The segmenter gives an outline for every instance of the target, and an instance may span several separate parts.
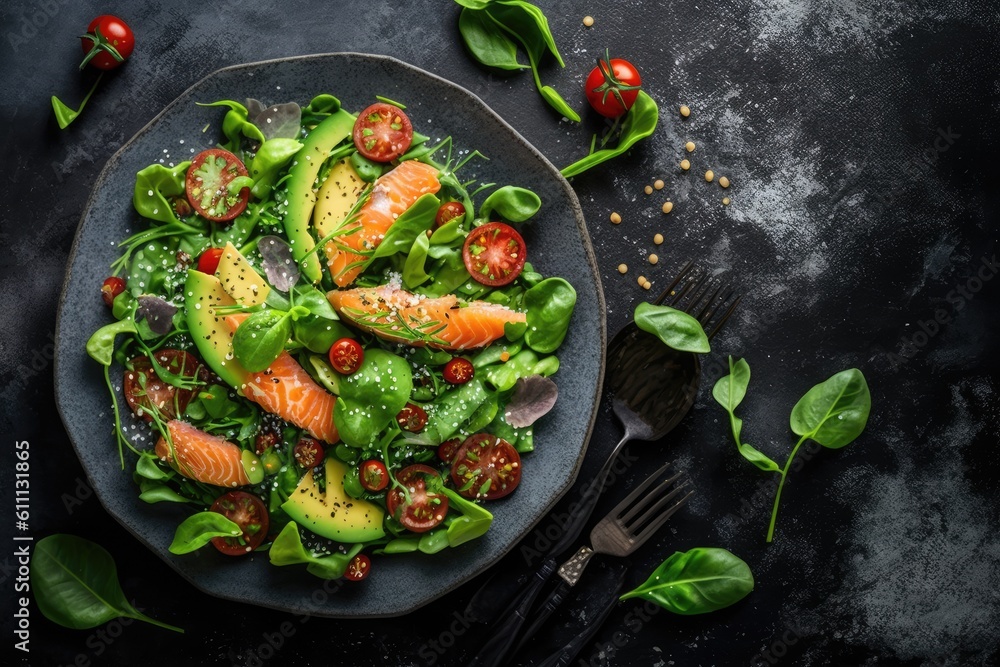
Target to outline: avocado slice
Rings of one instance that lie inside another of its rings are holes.
[[[235,388],[241,388],[249,382],[250,374],[233,356],[232,338],[234,333],[222,319],[214,313],[217,306],[235,305],[236,301],[226,292],[218,278],[189,268],[184,290],[186,319],[189,330],[202,359],[218,376]]]
[[[349,159],[345,158],[339,161],[332,167],[326,180],[319,191],[317,201],[314,209],[313,220],[319,238],[323,238],[330,234],[348,215],[360,196],[366,185],[357,173]]]
[[[271,288],[231,242],[226,244],[217,269],[214,275],[220,282],[224,290],[240,304],[248,306],[255,306],[264,303]]]
[[[322,493],[316,484],[312,470],[307,472],[287,501],[281,506],[288,516],[302,526],[323,537],[343,543],[354,543],[370,541],[384,537],[384,512],[381,507],[368,501],[349,497],[343,488],[343,480],[347,470],[344,462],[328,457],[325,464],[326,491]]]
[[[303,258],[316,244],[310,232],[311,222],[317,197],[313,187],[322,165],[332,150],[342,141],[352,133],[356,117],[343,110],[339,110],[322,121],[311,131],[304,141],[303,148],[294,156],[284,200],[288,202],[283,208],[283,224],[291,245],[294,258],[301,263],[304,275],[314,283],[318,283],[322,276],[319,260],[315,252],[302,262]]]

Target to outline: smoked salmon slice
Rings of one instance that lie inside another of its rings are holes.
[[[242,452],[240,447],[220,437],[202,431],[184,421],[172,420],[166,424],[173,448],[162,435],[155,446],[155,453],[162,460],[167,462],[182,475],[200,482],[222,487],[235,487],[251,484],[242,463]]]
[[[464,350],[485,346],[504,335],[504,326],[508,323],[526,322],[526,315],[501,305],[478,301],[460,303],[455,295],[449,294],[436,298],[430,298],[408,292],[392,284],[377,287],[330,291],[327,298],[341,316],[355,325],[382,338],[415,346],[428,346],[448,350]]]
[[[369,199],[359,208],[357,221],[346,228],[359,230],[340,236],[326,244],[325,249],[331,275],[338,286],[343,287],[351,284],[362,271],[361,265],[351,266],[365,260],[367,256],[349,251],[341,246],[356,250],[370,251],[379,245],[395,219],[407,209],[422,195],[439,191],[441,186],[437,176],[438,170],[430,165],[409,159],[376,180]]]
[[[245,397],[257,404],[266,411],[276,415],[288,422],[306,430],[313,437],[328,443],[336,443],[340,438],[333,419],[336,397],[325,390],[286,352],[282,352],[276,360],[264,371],[250,374],[249,381],[242,388]],[[234,331],[248,315],[243,313],[226,316],[226,322]]]

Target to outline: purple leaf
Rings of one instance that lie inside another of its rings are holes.
[[[555,404],[558,396],[558,388],[554,381],[539,374],[518,379],[512,398],[506,407],[505,418],[508,424],[515,428],[524,428],[530,426],[536,421],[550,411]]]
[[[301,108],[296,102],[291,102],[283,104],[272,105],[251,116],[252,112],[248,105],[248,118],[254,125],[260,129],[266,140],[277,138],[298,139],[301,129]],[[258,110],[255,105],[254,111]],[[247,100],[255,102],[257,100]]]
[[[140,319],[145,318],[151,331],[155,334],[162,336],[170,332],[173,327],[172,317],[177,313],[177,307],[161,298],[153,295],[143,295],[138,297],[138,307],[136,312]]]
[[[263,113],[265,108],[262,102],[253,98],[248,98],[246,101],[247,117],[248,121],[253,122],[256,117]]]
[[[261,238],[258,244],[258,249],[263,260],[263,268],[269,282],[277,289],[282,292],[288,292],[298,280],[300,273],[299,267],[293,256],[291,248],[285,241],[278,237],[269,235]]]

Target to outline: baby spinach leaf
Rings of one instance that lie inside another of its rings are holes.
[[[134,320],[131,316],[126,319],[120,320],[101,327],[87,340],[86,351],[90,357],[104,366],[110,366],[114,351],[114,342],[117,335],[123,333],[137,333]]]
[[[147,503],[152,504],[160,502],[168,502],[183,503],[196,502],[189,498],[182,496],[167,486],[162,482],[155,482],[147,480],[140,484],[140,490],[139,499]]]
[[[486,7],[491,4],[495,0],[455,0],[457,4],[463,7],[471,9],[482,9]]]
[[[543,45],[556,59],[560,67],[565,67],[565,63],[560,55],[546,17],[540,8],[523,0],[495,0],[490,10],[498,11],[501,16],[506,16],[516,25],[522,25],[524,34],[536,34],[541,40]],[[531,31],[523,22],[529,22],[534,23],[535,31]],[[504,10],[499,6],[506,6],[510,9]],[[512,16],[517,16],[516,21]]]
[[[529,67],[518,62],[515,43],[489,19],[483,11],[474,11],[486,7],[484,2],[481,7],[467,8],[462,10],[459,20],[459,30],[466,45],[473,57],[483,65],[505,70],[521,70]]]
[[[514,186],[504,186],[490,194],[482,204],[480,208],[480,217],[485,220],[490,218],[494,210],[502,218],[511,222],[523,222],[534,216],[541,207],[541,201],[537,194],[527,189]]]
[[[313,352],[326,353],[334,343],[341,338],[353,336],[352,334],[341,322],[313,315],[306,315],[294,321],[292,329],[293,338],[302,345]]]
[[[350,157],[351,163],[355,171],[362,180],[369,183],[373,182],[382,175],[382,165],[365,158],[359,153],[355,152]]]
[[[286,342],[291,334],[292,320],[288,313],[270,309],[253,313],[238,327],[233,338],[233,350],[236,358],[249,372],[261,372],[277,359],[283,350]]]
[[[430,240],[426,234],[417,234],[406,257],[402,274],[403,284],[411,290],[429,280],[431,276],[424,270],[430,244]]]
[[[298,264],[295,260],[290,245],[279,237],[270,235],[259,239],[258,247],[262,260],[262,267],[271,285],[281,292],[288,292],[297,281],[300,275],[300,270]]]
[[[651,601],[676,614],[689,615],[708,613],[730,606],[746,597],[754,588],[754,579],[749,567],[745,562],[725,549],[717,548],[695,548],[685,552],[676,552],[659,566],[644,584],[621,596],[622,600],[638,597]]]
[[[30,581],[35,600],[42,614],[51,621],[68,628],[77,629],[93,628],[119,617],[131,618],[182,633],[182,629],[160,622],[141,613],[130,604],[121,588],[113,558],[105,549],[91,541],[67,534],[54,534],[44,538],[35,545],[30,564]]]
[[[482,536],[487,532],[493,522],[493,515],[482,506],[466,499],[453,490],[446,487],[442,484],[440,490],[449,498],[449,509],[460,512],[462,516],[458,517],[451,521],[446,532],[448,546],[455,547]]]
[[[568,331],[570,321],[576,302],[576,291],[564,278],[554,277],[544,280],[527,290],[524,296],[527,328],[524,337],[526,344],[537,352],[550,353],[556,350],[562,343]]]
[[[254,181],[251,191],[254,197],[258,199],[265,199],[277,181],[279,173],[292,159],[298,152],[302,148],[303,144],[293,138],[274,138],[264,142],[258,150],[253,160],[248,166],[249,173]]]
[[[308,310],[310,314],[328,320],[339,320],[339,317],[329,301],[326,295],[313,285],[298,285],[293,288],[294,293],[295,305],[304,307]]]
[[[440,246],[451,246],[457,241],[462,241],[462,243],[468,234],[462,228],[463,218],[458,218],[447,223],[436,229],[432,234],[429,240],[431,245]]]
[[[825,381],[811,388],[794,406],[790,419],[791,430],[796,434],[812,440],[827,448],[839,449],[853,442],[863,431],[867,423],[871,407],[871,395],[865,379],[860,370],[852,368],[838,373]]]
[[[432,410],[428,412],[428,421],[424,431],[430,442],[436,445],[450,438],[472,419],[480,408],[489,400],[491,393],[486,390],[483,382],[478,376],[469,381],[445,393],[434,402]]]
[[[635,309],[634,318],[636,325],[642,330],[654,334],[669,347],[681,351],[700,353],[710,353],[709,340],[698,320],[685,312],[666,306],[641,302]]]
[[[215,537],[235,537],[241,535],[242,531],[239,525],[219,513],[212,511],[203,511],[188,517],[176,529],[174,538],[168,548],[171,553],[178,555],[190,553],[206,545]]]
[[[562,169],[561,172],[564,177],[569,178],[580,174],[595,166],[622,154],[638,141],[651,135],[656,127],[658,119],[658,108],[656,102],[644,91],[640,90],[637,98],[631,109],[627,113],[621,129],[621,134],[616,146],[612,148],[604,148],[596,151]]]
[[[713,397],[729,414],[732,433],[740,454],[749,461],[762,470],[772,472],[780,469],[777,463],[749,444],[741,441],[742,420],[735,415],[735,411],[745,396],[750,379],[750,368],[744,358],[735,363],[730,355],[729,360],[730,373],[717,381],[712,390]]]
[[[299,136],[301,129],[301,121],[302,111],[298,104],[294,102],[272,105],[262,109],[252,116],[248,107],[248,118],[260,131],[265,139],[264,143],[276,139],[294,139]]]
[[[332,95],[326,94],[321,94],[314,97],[310,102],[302,111],[312,114],[331,114],[340,110],[341,106],[339,99]]]
[[[412,246],[418,235],[426,236],[425,232],[433,226],[436,214],[441,202],[435,195],[429,193],[421,196],[395,220],[372,255],[364,265],[365,269],[376,259],[408,251]]]
[[[173,167],[167,167],[161,164],[153,164],[139,171],[136,175],[136,181],[133,194],[133,204],[136,211],[145,218],[161,222],[179,222],[172,205],[170,199],[184,195],[186,174],[191,161],[184,161]]]
[[[336,553],[324,556],[317,556],[311,551],[306,549],[302,543],[297,524],[293,521],[289,521],[285,526],[274,541],[268,551],[270,562],[276,566],[283,566],[295,564],[306,564],[308,572],[322,579],[336,579],[342,577],[351,559],[363,548],[364,544],[355,544],[345,553]]]
[[[84,108],[96,90],[103,77],[103,70],[97,77],[92,86],[80,104],[78,109],[73,109],[60,100],[55,95],[51,96],[51,103],[58,126],[62,129],[66,129],[82,112]]]
[[[229,141],[222,146],[228,150],[235,153],[239,151],[242,138],[245,137],[253,141],[264,143],[266,139],[260,129],[248,119],[248,110],[244,105],[232,100],[221,100],[210,103],[197,103],[198,106],[213,107],[228,107],[229,110],[223,118],[223,133]]]
[[[411,368],[404,358],[374,347],[366,351],[363,363],[356,372],[341,379],[339,396],[334,411],[334,420],[341,438],[346,444],[357,447],[370,446],[407,402],[413,387]]]

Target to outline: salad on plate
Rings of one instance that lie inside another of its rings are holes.
[[[221,141],[176,164],[153,163],[137,173],[133,202],[141,228],[121,243],[122,252],[100,290],[112,319],[91,336],[86,351],[102,365],[111,395],[120,463],[132,467],[138,496],[147,503],[175,503],[189,509],[177,528],[169,550],[178,556],[210,545],[231,557],[264,552],[275,566],[302,564],[316,577],[361,580],[370,574],[372,554],[436,553],[482,537],[524,475],[532,474],[533,426],[557,400],[558,349],[568,331],[576,299],[574,288],[561,277],[543,277],[528,263],[530,227],[542,201],[528,188],[465,180],[461,171],[481,153],[455,150],[449,137],[436,141],[415,131],[403,104],[384,98],[355,114],[325,93],[303,105],[224,100],[205,105],[224,109]]]

